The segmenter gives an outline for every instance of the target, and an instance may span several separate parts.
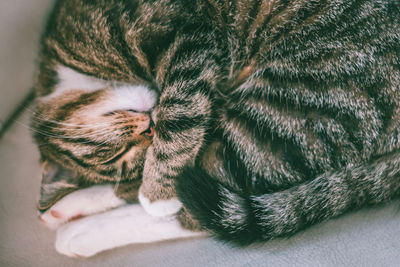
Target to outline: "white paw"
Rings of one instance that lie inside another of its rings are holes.
[[[102,213],[89,216],[79,220],[65,224],[57,230],[55,246],[56,250],[60,253],[72,257],[90,257],[102,251],[129,244],[144,228],[140,223],[142,217],[141,214],[145,214],[143,208],[138,204],[134,205],[128,205]],[[135,228],[135,223],[140,224]],[[145,225],[150,225],[147,221]]]
[[[72,257],[88,257],[93,255],[103,250],[103,246],[101,238],[101,232],[98,232],[98,226],[95,221],[91,220],[86,220],[91,218],[89,217],[76,221],[64,225],[57,230],[57,233],[55,245],[56,250],[60,253]]]
[[[53,230],[57,229],[58,227],[68,221],[72,221],[81,217],[83,217],[83,215],[78,212],[74,215],[72,216],[68,216],[68,212],[66,213],[62,213],[60,212],[56,209],[50,209],[44,213],[40,215],[39,216],[39,220],[43,222],[45,226]]]
[[[151,203],[150,200],[143,195],[139,192],[138,198],[142,206],[147,213],[153,216],[161,217],[174,214],[178,212],[182,207],[183,206],[181,202],[176,198],[172,198],[167,200],[162,200]]]
[[[170,216],[162,218],[152,216],[146,213],[141,205],[136,204],[132,205],[127,205],[107,212],[86,217],[82,219],[66,224],[58,229],[57,233],[55,246],[57,251],[62,254],[72,257],[88,257],[96,254],[102,251],[111,249],[129,244],[155,242],[172,239],[203,236],[206,233],[192,232],[182,228],[177,220],[174,216]]]
[[[88,215],[100,212],[126,204],[124,200],[120,199],[115,196],[111,185],[98,185],[73,192],[67,195],[60,200],[47,211],[39,216],[39,218],[49,229],[55,229],[67,222]]]

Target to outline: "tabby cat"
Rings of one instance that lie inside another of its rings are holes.
[[[72,177],[90,184],[121,183],[131,188],[122,190],[128,202],[135,200],[139,184],[139,199],[146,212],[156,216],[166,216],[178,212],[178,221],[188,229],[204,229],[220,238],[241,244],[246,244],[292,234],[310,225],[366,205],[387,201],[400,194],[400,2],[396,0],[199,0],[193,1],[175,0],[58,0],[43,35],[38,76],[36,86],[37,98],[36,113],[31,123],[45,167],[44,176],[53,182],[58,175]],[[68,186],[61,185],[54,190],[57,194]],[[150,99],[137,101],[144,92]],[[44,201],[41,206],[46,210],[50,201]],[[138,108],[135,103],[146,103]]]

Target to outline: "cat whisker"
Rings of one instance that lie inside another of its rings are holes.
[[[102,126],[108,126],[108,123],[104,123],[84,124],[78,124],[61,122],[56,120],[54,120],[44,116],[41,114],[30,109],[26,107],[25,106],[25,110],[33,115],[32,119],[36,120],[38,122],[49,122],[54,124],[67,126],[76,127],[80,127],[84,128],[85,127],[90,128]]]
[[[100,143],[96,145],[92,146],[90,146],[94,149],[100,147],[104,145],[109,145],[109,141],[111,140],[105,140]],[[48,143],[42,143],[38,145],[38,147],[42,147],[47,145],[51,145],[53,143],[49,142],[46,142]],[[86,142],[77,142],[77,143],[85,145],[86,144],[88,144],[92,141],[88,141]]]
[[[67,135],[59,135],[49,132],[42,131],[29,128],[33,131],[41,135],[42,135],[55,138],[64,139],[71,139],[76,140],[84,138],[95,138],[100,136],[98,135],[75,135],[71,136]],[[83,143],[88,143],[92,141],[87,141],[89,142],[80,142]],[[95,141],[94,139],[93,141]]]
[[[16,121],[16,124],[17,123],[28,129],[41,135],[61,139],[73,139],[75,140],[85,138],[92,138],[101,136],[100,133],[103,135],[103,139],[105,133],[109,133],[111,131],[105,130],[105,131],[94,134],[80,135],[69,136],[67,135],[59,135],[49,132],[42,131],[37,129],[35,129],[19,121]],[[86,142],[79,142],[82,143],[89,143],[92,141],[88,141]]]
[[[117,172],[117,179],[116,184],[115,184],[113,189],[115,194],[116,194],[119,187],[120,182],[122,175],[122,171],[125,164],[120,164],[122,165],[118,167]]]
[[[65,135],[63,135],[64,137],[73,138],[91,137],[95,137],[105,135],[103,134],[107,133],[111,131],[106,127],[98,127],[98,129],[89,128],[90,132],[91,133],[80,134],[78,135],[74,134],[73,136],[69,137]],[[77,129],[65,127],[59,127],[43,125],[43,128],[46,128],[51,130],[55,129],[54,130],[64,131],[67,130],[72,131],[70,130],[78,131],[83,129]],[[54,133],[42,131],[42,132],[46,134],[55,135]],[[24,125],[24,126],[29,128],[32,130],[30,126]],[[19,122],[20,124],[22,123],[20,122]],[[110,126],[108,125],[107,125],[105,126]]]
[[[50,134],[52,130],[69,132],[70,134],[74,134],[70,137],[73,138],[89,138],[104,137],[105,134],[109,134],[111,132],[110,129],[103,127],[104,128],[95,129],[97,130],[90,129],[90,132],[84,133],[86,132],[80,133],[81,129],[76,129],[65,127],[60,128],[58,127],[44,127],[50,130]],[[68,135],[64,135],[62,136],[66,136]]]
[[[100,128],[104,127],[109,126],[109,124],[108,122],[104,123],[90,124],[77,124],[61,122],[50,119],[44,118],[33,117],[32,120],[34,120],[37,122],[41,123],[45,122],[50,123],[57,125],[65,126],[70,127],[85,128],[89,128],[93,129],[96,128]],[[50,127],[49,125],[48,127]]]
[[[100,123],[88,124],[81,124],[69,123],[63,122],[48,118],[39,113],[29,109],[30,108],[26,108],[24,109],[34,115],[30,118],[33,120],[40,123],[43,122],[48,122],[53,124],[71,127],[88,128],[100,128],[104,126],[109,126],[109,122]],[[119,117],[113,119],[113,123],[119,123],[130,122],[128,121],[130,120],[125,117]]]
[[[134,131],[132,130],[123,130],[125,131],[121,131],[119,134],[120,136],[124,136],[129,135],[134,133]]]

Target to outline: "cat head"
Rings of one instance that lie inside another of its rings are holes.
[[[151,144],[154,133],[151,112],[157,100],[157,93],[143,85],[132,85],[109,82],[85,75],[66,67],[59,66],[54,69],[56,74],[55,83],[50,93],[37,96],[36,107],[32,120],[33,135],[41,154],[43,169],[43,183],[50,183],[59,180],[58,176],[68,174],[70,180],[84,178],[83,180],[102,183],[140,179],[142,172],[146,150]]]

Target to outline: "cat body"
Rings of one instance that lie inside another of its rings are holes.
[[[176,193],[185,208],[179,213],[188,220],[187,228],[203,228],[221,238],[243,244],[289,235],[307,226],[356,208],[389,200],[400,193],[399,163],[400,125],[400,4],[395,0],[307,1],[298,0],[234,1],[101,1],[59,0],[56,4],[43,37],[37,85],[37,114],[47,120],[33,120],[34,136],[39,145],[43,161],[68,171],[74,176],[99,183],[121,181],[128,184],[143,178],[138,196],[147,213],[157,215],[151,208],[161,203],[165,208],[159,215],[167,215],[181,209]],[[146,122],[141,130],[125,133],[131,108],[129,104],[103,110],[110,96],[118,94],[121,84],[145,89],[159,96],[151,107],[135,112],[134,118],[141,118]],[[88,79],[96,78],[104,83],[99,87],[60,89],[60,70],[72,70]],[[83,125],[107,123],[109,131],[88,133]],[[150,138],[144,134],[153,122],[154,128]],[[55,121],[75,127],[61,127],[48,121]],[[76,142],[69,140],[82,135],[87,138]],[[112,124],[122,118],[123,124]]]

